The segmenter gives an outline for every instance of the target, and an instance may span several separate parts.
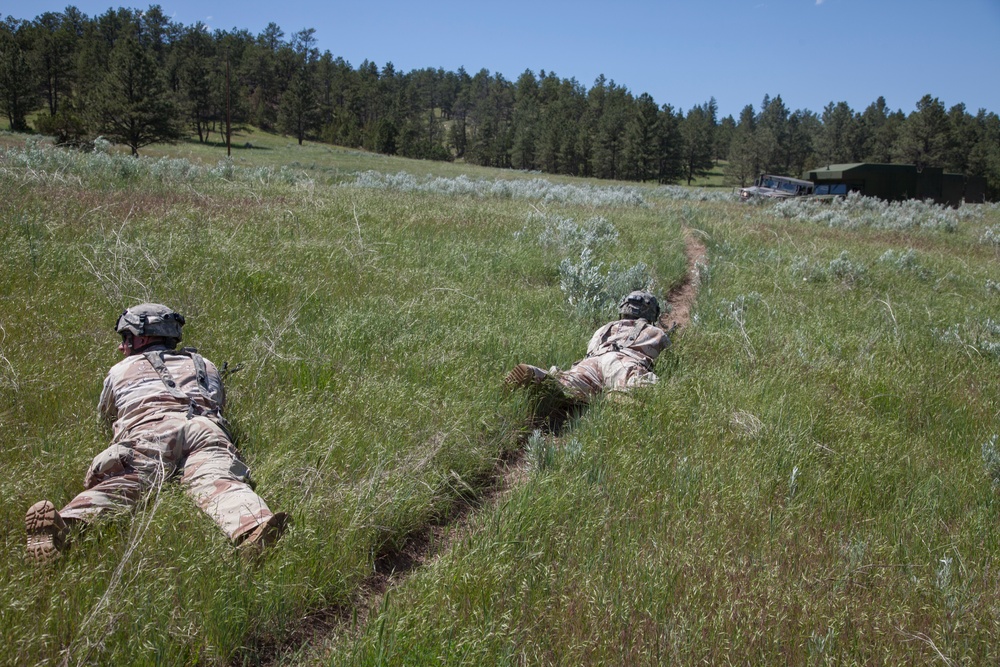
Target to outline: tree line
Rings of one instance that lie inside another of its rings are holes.
[[[170,21],[157,4],[143,10],[119,8],[91,18],[72,6],[28,20],[5,17],[0,23],[0,107],[13,131],[38,131],[67,144],[82,144],[99,135],[130,147],[134,154],[150,143],[193,137],[204,143],[224,141],[227,121],[237,128],[251,125],[293,136],[301,143],[307,139],[412,158],[465,161],[479,165],[602,178],[665,183],[692,182],[724,159],[726,182],[744,186],[764,171],[798,175],[819,165],[864,161],[905,163],[986,177],[990,199],[1000,199],[1000,117],[981,108],[974,116],[960,103],[948,108],[937,98],[926,94],[909,114],[889,109],[881,97],[859,113],[844,102],[831,102],[820,112],[787,109],[779,95],[720,119],[714,98],[684,111],[599,77],[590,88],[550,72],[525,71],[515,81],[484,69],[476,73],[427,68],[404,72],[366,60],[357,67],[318,48],[314,29],[305,29],[288,36],[273,22],[257,35],[241,29],[211,31],[200,22],[187,26]]]

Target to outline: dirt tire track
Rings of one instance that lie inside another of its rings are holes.
[[[405,580],[411,572],[436,560],[451,550],[452,546],[471,534],[474,529],[473,520],[479,511],[497,506],[527,477],[528,469],[523,448],[498,459],[490,476],[473,503],[459,497],[442,520],[408,536],[402,550],[382,555],[376,559],[373,573],[366,578],[353,596],[350,604],[319,610],[304,617],[298,629],[280,646],[259,646],[257,653],[262,665],[272,666],[282,663],[294,655],[298,661],[325,663],[331,648],[340,640],[359,634],[381,607],[386,593]],[[684,279],[670,290],[665,298],[666,312],[661,316],[659,325],[669,331],[680,330],[689,324],[700,284],[700,266],[707,263],[706,247],[695,230],[684,228],[687,269]]]

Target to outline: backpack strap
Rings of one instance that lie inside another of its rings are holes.
[[[597,352],[592,354],[588,354],[588,356],[596,356],[611,351],[618,352],[631,346],[637,339],[641,333],[649,324],[644,318],[636,319],[628,335],[623,342],[613,342],[609,345],[608,341],[611,336],[612,329],[610,326],[604,333],[597,348]]]
[[[636,321],[629,335],[623,344],[618,347],[618,349],[627,348],[634,344],[641,332],[650,324],[644,319],[639,317]]]
[[[177,387],[176,381],[171,374],[164,361],[164,350],[151,350],[143,353],[143,357],[147,360],[154,369],[164,384],[168,393],[173,397],[191,403],[191,398]]]
[[[197,403],[194,398],[179,389],[176,381],[165,364],[164,356],[167,350],[151,350],[143,353],[144,358],[148,361],[161,379],[168,393],[174,398],[184,401],[188,406],[188,418],[197,415],[204,415],[208,414],[219,415],[220,409],[211,394],[208,382],[207,367],[204,357],[197,353],[196,348],[183,348],[174,353],[189,357],[193,361],[200,397],[211,407],[207,410]]]
[[[196,373],[196,377],[200,392],[210,403],[214,403],[210,395],[210,390],[207,373],[207,368],[204,357],[197,353],[197,349],[192,347],[185,347],[178,352],[192,359]]]

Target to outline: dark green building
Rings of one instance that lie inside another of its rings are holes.
[[[972,203],[985,201],[985,178],[948,173],[937,167],[926,167],[919,171],[915,165],[863,163],[847,164],[834,164],[808,171],[806,177],[815,184],[815,195],[835,195],[856,192],[890,201],[909,199],[930,199],[938,203],[958,206],[964,201]]]

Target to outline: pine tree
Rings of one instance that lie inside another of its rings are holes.
[[[176,47],[177,73],[183,109],[200,142],[207,142],[211,129],[217,121],[225,120],[225,79],[217,71],[217,59],[214,52],[214,43],[205,26],[199,22],[186,31]]]
[[[892,158],[892,150],[897,138],[901,118],[890,113],[884,98],[880,96],[877,100],[867,107],[860,117],[863,138],[862,153],[862,160],[877,163],[890,163]]]
[[[622,177],[626,125],[628,120],[633,102],[633,98],[626,88],[616,85],[614,81],[609,82],[601,75],[590,92],[589,101],[591,116],[591,133],[593,150],[591,158],[592,172],[597,178],[616,179]]]
[[[678,182],[684,175],[683,143],[680,128],[682,117],[680,112],[674,112],[672,105],[663,105],[658,116],[657,147],[657,181],[662,184],[669,184]]]
[[[28,127],[26,118],[27,114],[35,105],[34,80],[28,60],[21,42],[24,36],[25,24],[9,18],[0,24],[0,108],[6,115],[12,131],[27,131]]]
[[[815,113],[807,110],[797,110],[789,117],[787,146],[785,150],[789,166],[789,175],[803,175],[807,169],[816,166],[814,148],[815,140],[822,128],[821,121]]]
[[[538,82],[533,72],[526,70],[518,79],[514,88],[514,102],[512,118],[511,165],[516,169],[531,170],[536,168],[536,145],[540,114],[538,98]]]
[[[959,173],[965,174],[969,172],[971,155],[975,146],[982,140],[981,128],[967,111],[964,104],[960,103],[952,107],[948,112],[949,128],[951,139],[945,165],[949,170]]]
[[[659,122],[659,110],[653,98],[648,94],[644,93],[636,100],[626,126],[621,178],[630,180],[643,181],[656,179],[658,174],[658,162],[657,157]]]
[[[787,173],[790,168],[787,151],[789,112],[780,95],[772,99],[765,95],[757,123],[755,135],[755,153],[760,163],[759,171]]]
[[[689,186],[693,179],[707,174],[713,166],[714,133],[716,128],[715,107],[714,97],[710,102],[692,107],[680,125],[683,142],[684,167],[684,176]]]
[[[294,53],[294,68],[290,83],[280,98],[278,121],[279,129],[296,137],[301,146],[307,134],[316,129],[319,112],[316,94],[316,67],[319,57],[315,44],[314,29],[307,29],[293,35],[292,46]]]
[[[720,121],[715,134],[715,140],[713,150],[713,159],[716,161],[726,159],[729,152],[730,145],[736,126],[736,122],[732,115],[728,115]]]
[[[997,201],[1000,197],[1000,117],[995,113],[981,109],[974,120],[980,138],[970,151],[968,167],[968,174],[986,178],[986,196],[989,201]]]
[[[753,181],[764,170],[758,147],[756,116],[752,105],[747,105],[742,110],[730,144],[727,164],[725,168],[725,177],[727,182],[734,185],[745,186]]]
[[[76,37],[72,31],[72,24],[67,24],[62,14],[47,12],[36,18],[32,25],[33,41],[34,45],[32,58],[36,72],[42,83],[42,89],[50,116],[54,116],[59,112],[61,101],[70,95],[73,72],[73,55]]]
[[[95,132],[131,148],[132,155],[137,156],[139,148],[153,143],[176,140],[180,135],[175,104],[165,85],[160,71],[152,54],[143,48],[134,36],[130,35],[119,39],[112,50],[108,70],[90,96],[87,109]]]
[[[860,120],[847,103],[842,101],[835,104],[831,102],[825,107],[822,116],[822,129],[819,135],[817,145],[817,157],[820,163],[832,164],[857,162],[862,159],[863,149],[860,129],[861,125]]]
[[[944,166],[946,162],[951,140],[949,121],[943,104],[936,98],[926,95],[917,103],[917,109],[908,116],[902,127],[894,149],[894,154],[898,161],[916,165],[919,170],[926,166]]]

